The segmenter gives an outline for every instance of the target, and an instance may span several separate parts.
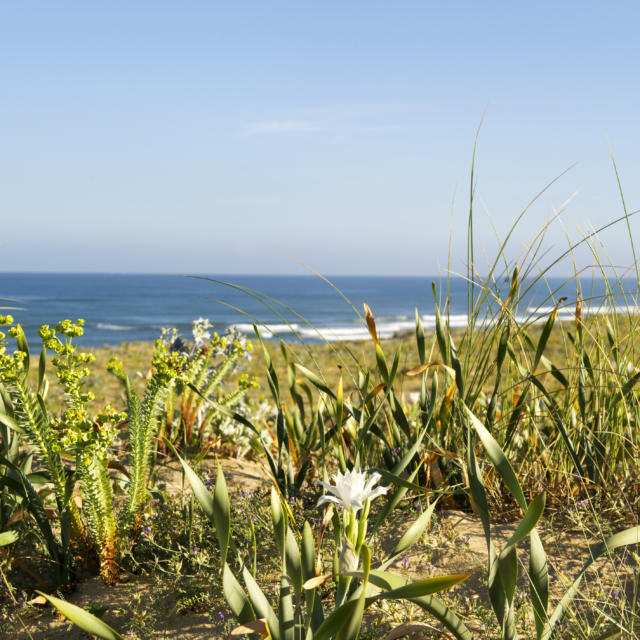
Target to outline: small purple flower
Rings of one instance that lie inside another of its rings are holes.
[[[146,536],[150,535],[151,531],[151,527],[148,525],[143,529],[142,534],[142,535]]]
[[[214,483],[212,481],[208,481],[205,483],[205,487],[208,489],[212,489],[214,487]]]
[[[426,566],[427,570],[431,571],[435,568],[434,567],[429,561],[425,561],[425,568]]]
[[[610,594],[613,600],[618,601],[620,600],[620,593],[621,595],[620,589],[616,588],[610,592]]]
[[[217,616],[219,620],[223,621],[225,618],[224,613],[222,611],[218,611]]]
[[[588,504],[588,500],[586,499],[581,500],[577,501],[576,505],[581,508],[586,506]]]
[[[197,554],[199,551],[200,550],[198,546],[194,546],[193,551],[194,554]]]
[[[408,557],[406,556],[405,556],[402,562],[402,566],[405,570],[406,569],[410,566],[410,562]]]

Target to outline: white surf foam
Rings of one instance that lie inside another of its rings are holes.
[[[131,330],[133,327],[127,326],[108,323],[97,323],[96,328],[101,330],[116,331],[122,331]]]

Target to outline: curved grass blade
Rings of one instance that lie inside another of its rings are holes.
[[[454,611],[448,608],[445,603],[434,595],[430,595],[411,599],[410,601],[415,603],[433,616],[452,633],[456,640],[474,640],[472,633]],[[372,570],[369,578],[370,582],[379,588],[389,590],[399,588],[406,584],[407,580],[394,574],[384,571]]]
[[[82,608],[60,599],[38,591],[36,591],[48,601],[61,613],[73,623],[86,632],[97,636],[105,640],[124,640],[124,637],[108,625],[98,618]]]
[[[455,574],[453,575],[439,576],[431,577],[408,583],[404,585],[388,591],[384,591],[371,597],[372,601],[384,599],[414,599],[422,597],[448,589],[469,578],[472,574]]]
[[[495,439],[473,413],[469,408],[465,406],[465,410],[489,457],[494,466],[518,503],[526,513],[527,507],[526,500],[520,484],[509,461]]]
[[[165,443],[173,452],[181,464],[185,473],[187,479],[193,491],[193,493],[209,520],[215,527],[216,523],[214,501],[209,491],[195,472],[176,451],[171,442],[165,439]]]
[[[398,557],[414,545],[420,540],[430,521],[438,501],[436,500],[429,505],[429,507],[412,524],[402,537],[388,557],[383,561],[379,568],[381,570],[385,569]]]

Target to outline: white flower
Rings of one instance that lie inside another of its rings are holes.
[[[206,329],[210,329],[213,326],[208,319],[199,318],[193,322],[192,332],[196,350],[206,345],[211,340],[211,333]]]
[[[374,487],[379,481],[381,477],[379,473],[375,472],[371,474],[368,481],[366,481],[367,472],[347,471],[344,475],[340,472],[333,476],[335,486],[321,481],[316,482],[332,495],[325,495],[320,497],[316,506],[329,502],[343,505],[344,508],[352,508],[357,511],[362,508],[367,500],[372,500],[377,496],[386,494],[388,487]]]

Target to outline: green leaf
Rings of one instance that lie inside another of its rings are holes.
[[[509,461],[495,439],[473,413],[465,406],[465,410],[491,461],[505,483],[522,509],[526,512],[527,504],[521,486]]]
[[[538,343],[532,369],[534,373],[539,363],[551,333],[557,314],[557,305],[548,318],[542,331]]]
[[[44,384],[46,367],[46,349],[43,344],[39,360],[38,373],[38,382],[37,393],[40,394]]]
[[[333,611],[325,618],[323,622],[313,635],[313,640],[327,640],[336,636],[346,623],[349,620],[353,618],[359,605],[359,600],[353,599],[348,601]]]
[[[503,549],[498,558],[498,566],[502,583],[502,587],[510,609],[512,604],[518,577],[518,563],[516,549],[516,545],[533,531],[543,512],[546,500],[546,494],[542,493],[535,497],[531,502],[521,522]]]
[[[286,570],[287,574],[290,579],[295,591],[298,596],[302,594],[302,586],[303,582],[300,551],[294,534],[290,528],[287,528],[285,541],[286,557]]]
[[[444,602],[435,596],[431,595],[411,599],[410,601],[415,603],[434,617],[450,631],[457,640],[474,640],[473,636],[469,630],[458,616],[453,611],[448,608]],[[382,589],[387,590],[399,588],[409,583],[405,578],[384,571],[372,570],[369,579],[371,583]]]
[[[216,526],[214,511],[214,500],[209,491],[192,468],[182,458],[177,452],[171,443],[165,439],[165,443],[170,447],[180,462],[184,470],[187,479],[192,489],[194,495],[211,523]]]
[[[340,606],[328,615],[313,636],[313,640],[327,640],[333,637],[342,640],[348,640],[357,637],[361,626],[366,600],[366,585],[368,581],[370,570],[370,553],[367,546],[363,545],[361,552],[361,557],[364,571],[357,573],[359,577],[363,578],[363,582],[358,588],[353,598]]]
[[[406,494],[408,489],[406,486],[401,486],[386,502],[377,518],[370,535],[372,536],[386,519],[389,514],[399,503]],[[408,482],[411,483],[415,478],[418,472],[419,468],[417,465],[409,477]]]
[[[315,565],[316,561],[315,548],[311,527],[306,520],[303,527],[301,550],[301,564],[303,580],[307,581],[315,576]],[[305,591],[305,597],[307,605],[307,611],[311,621],[310,627],[312,631],[317,630],[324,620],[324,615],[320,596],[315,589],[309,591]]]
[[[426,360],[425,339],[424,327],[423,326],[417,307],[415,309],[416,337],[418,352],[421,364],[424,364]]]
[[[295,363],[295,368],[311,382],[315,386],[329,396],[335,399],[335,395],[333,391],[316,375],[309,370],[298,363]]]
[[[380,344],[376,343],[375,347],[377,367],[382,377],[383,381],[387,384],[389,384],[389,378],[390,380],[389,372],[384,353]]]
[[[402,487],[419,492],[423,492],[424,488],[385,469],[381,468],[374,468],[370,469],[380,474],[382,480],[389,482],[399,487]]]
[[[6,546],[11,544],[18,540],[18,533],[14,530],[8,530],[0,533],[0,546]]]
[[[518,561],[515,547],[511,546],[506,548],[506,553],[501,554],[498,558],[498,569],[502,584],[501,584],[507,603],[509,615],[512,616],[513,611],[512,608],[513,599],[517,582],[518,572]]]
[[[241,624],[255,620],[255,615],[250,602],[240,584],[231,571],[226,561],[223,566],[223,574],[222,579],[224,596],[235,616]]]
[[[5,413],[0,413],[0,424],[3,424],[10,429],[20,434],[24,434],[25,432],[17,423],[15,420]]]
[[[264,594],[247,568],[243,566],[243,578],[246,586],[249,599],[258,618],[265,618],[272,636],[274,640],[281,640],[281,633],[278,619]]]
[[[282,640],[295,640],[295,611],[290,581],[285,574],[281,576],[280,590],[279,623],[282,636]]]
[[[301,564],[303,577],[305,581],[315,576],[315,547],[311,528],[308,521],[305,521],[303,526]]]
[[[224,564],[226,561],[230,537],[230,505],[226,483],[220,463],[218,465],[216,482],[214,490],[213,511],[213,519],[216,535],[219,541],[221,558]]]
[[[522,540],[529,535],[536,525],[543,513],[546,501],[546,493],[543,492],[535,497],[531,502],[522,520],[503,549],[500,555],[505,557],[509,553],[511,548],[513,548]]]
[[[363,568],[363,572],[362,583],[359,587],[359,596],[357,601],[357,605],[351,617],[347,618],[347,623],[340,631],[337,636],[337,640],[351,640],[358,637],[361,628],[364,611],[366,607],[366,595],[371,566],[371,557],[369,549],[367,545],[363,544],[360,551],[360,557]],[[358,595],[358,591],[356,591],[354,597]]]
[[[23,363],[24,367],[25,377],[28,372],[30,367],[30,357],[28,344],[22,326],[18,324],[16,327],[17,333],[16,338],[16,342],[18,349],[24,353],[25,357]]]
[[[65,601],[38,591],[39,593],[66,617],[72,622],[86,632],[97,636],[105,640],[124,640],[124,637],[98,618],[85,610],[77,606]]]
[[[549,590],[548,571],[548,565],[546,555],[537,531],[533,530],[530,536],[530,564],[529,571],[530,591],[536,626],[536,633],[538,640],[541,636],[547,619],[547,611]]]
[[[451,588],[460,582],[469,578],[471,574],[456,574],[452,575],[431,577],[409,583],[391,590],[382,592],[371,597],[373,600],[388,599],[414,599],[433,594]]]
[[[402,537],[393,550],[380,566],[380,569],[386,569],[397,557],[401,555],[420,540],[430,521],[436,506],[438,500],[434,500],[429,506],[412,524]]]
[[[280,498],[274,486],[271,486],[271,515],[275,538],[277,548],[281,559],[284,559],[285,551],[285,538],[287,527],[281,505]]]

